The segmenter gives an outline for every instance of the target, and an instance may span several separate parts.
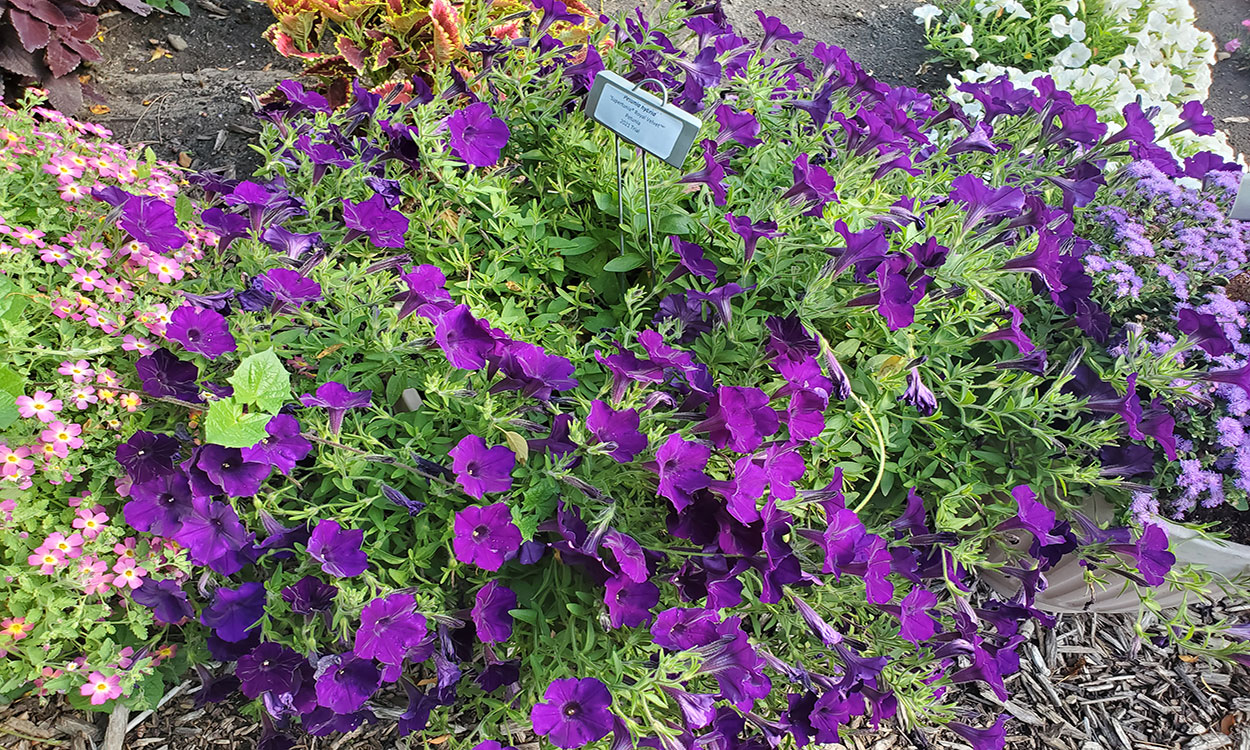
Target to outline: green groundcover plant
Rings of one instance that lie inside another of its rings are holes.
[[[984,716],[959,698],[963,685],[982,684],[1004,700],[1026,621],[1051,622],[1033,603],[1051,566],[1076,555],[1092,580],[1213,591],[1207,575],[1176,566],[1161,526],[1128,510],[1148,479],[1126,480],[1126,460],[1167,465],[1175,417],[1203,370],[1141,346],[1116,347],[1124,325],[1096,300],[1084,257],[1093,244],[1076,230],[1099,191],[1116,187],[1105,160],[1127,156],[1180,172],[1140,108],[1113,130],[1052,85],[1022,90],[1003,80],[966,87],[984,113],[975,121],[950,101],[877,83],[835,46],[798,54],[800,34],[762,13],[759,43],[738,35],[715,4],[605,24],[586,44],[564,45],[548,36],[484,46],[473,78],[449,68],[387,100],[359,85],[343,109],[289,81],[263,113],[263,164],[252,180],[197,179],[205,198],[187,211],[124,186],[92,192],[140,251],[166,257],[208,228],[198,277],[182,279],[157,343],[124,375],[146,407],[115,450],[106,506],[146,543],[184,555],[190,577],[146,571],[124,605],[155,617],[200,662],[202,702],[243,692],[265,725],[264,748],[290,748],[296,730],[324,736],[397,715],[399,735],[492,750],[535,736],[556,747],[738,747],[835,742],[852,717],[899,724],[916,737],[942,725],[979,749],[1003,747],[1006,716]],[[619,197],[613,141],[580,110],[594,74],[606,68],[658,83],[705,124],[684,170],[650,165],[652,217],[645,212],[639,156],[630,156]],[[89,663],[77,691],[131,701],[137,676],[123,665]],[[1181,610],[1161,635],[1200,652],[1238,656]],[[1013,599],[971,600],[971,578],[988,566],[1021,580]],[[1103,529],[1078,511],[1093,493],[1118,503],[1125,524]],[[1200,108],[1188,110],[1184,128],[1211,128]],[[31,442],[38,415],[19,414]],[[553,22],[571,11],[544,5]]]

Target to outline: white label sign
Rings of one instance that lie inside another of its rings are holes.
[[[1243,174],[1236,199],[1234,204],[1228,215],[1230,219],[1245,221],[1250,221],[1250,172]]]
[[[631,142],[662,159],[668,160],[683,129],[682,123],[661,108],[655,107],[626,91],[609,86],[604,88],[595,113],[596,119]]]

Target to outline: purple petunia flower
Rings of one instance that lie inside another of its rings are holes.
[[[1135,561],[1138,571],[1148,586],[1159,586],[1163,584],[1167,575],[1176,563],[1176,556],[1169,551],[1169,540],[1163,528],[1155,524],[1146,524],[1140,537],[1133,544],[1109,544],[1110,550],[1129,556]]]
[[[416,603],[412,594],[394,593],[386,597],[374,599],[364,606],[354,640],[353,653],[361,659],[374,659],[384,664],[383,681],[392,682],[398,679],[404,662],[427,636],[426,618],[416,611]]]
[[[1216,383],[1229,384],[1237,387],[1250,396],[1250,363],[1240,368],[1229,370],[1212,371],[1199,376],[1200,379]]]
[[[194,611],[188,601],[186,594],[176,582],[170,579],[157,580],[148,577],[132,593],[131,598],[136,602],[152,610],[156,620],[169,625],[175,625],[194,616]]]
[[[470,434],[460,440],[458,444],[450,450],[449,454],[453,460],[452,468],[456,476],[456,482],[462,486],[467,495],[482,500],[487,492],[508,492],[512,486],[512,473],[516,462],[516,455],[507,446],[495,446],[488,448],[482,438],[476,435]]]
[[[262,288],[274,295],[276,300],[299,309],[303,303],[319,300],[322,296],[322,289],[320,284],[296,271],[288,268],[276,268],[265,271],[257,277],[260,281]]]
[[[372,661],[358,658],[349,653],[322,657],[315,671],[317,703],[339,714],[351,714],[362,708],[367,700],[375,693],[381,684],[381,674]]]
[[[206,497],[194,497],[190,512],[186,513],[173,539],[188,550],[193,561],[203,564],[210,564],[230,554],[239,552],[249,543],[249,537],[232,506],[227,503],[215,502]]]
[[[371,402],[372,390],[366,390],[355,392],[349,391],[344,385],[334,381],[329,381],[318,387],[315,395],[306,393],[299,398],[304,407],[320,407],[328,411],[330,434],[335,436],[340,432],[344,415],[348,409],[368,407]]]
[[[1187,307],[1178,311],[1178,329],[1189,337],[1193,342],[1213,357],[1222,356],[1231,353],[1233,348],[1217,318],[1211,313],[1200,313]]]
[[[834,229],[843,237],[845,245],[836,256],[836,260],[829,273],[835,277],[852,266],[862,263],[861,269],[874,267],[886,258],[889,248],[889,243],[884,224],[876,224],[860,232],[851,232],[843,221],[837,219]],[[830,248],[830,253],[838,248]]]
[[[471,166],[480,167],[494,166],[499,160],[501,152],[508,141],[510,134],[509,128],[502,119],[494,116],[490,105],[484,102],[476,102],[452,114],[448,119],[449,143],[453,152]]]
[[[320,521],[314,529],[307,544],[308,554],[319,563],[323,571],[338,578],[349,578],[362,574],[368,567],[368,557],[361,549],[363,538],[363,531],[358,529],[344,529],[335,521],[326,519]]]
[[[199,373],[198,369],[194,363],[182,360],[163,347],[156,350],[151,354],[140,357],[135,364],[136,372],[142,383],[143,390],[150,395],[160,397],[170,397],[196,403],[201,402],[197,380]]]
[[[446,278],[439,267],[431,265],[418,265],[399,276],[408,289],[395,295],[390,301],[400,303],[399,318],[402,319],[415,313],[434,321],[444,312],[455,306],[446,288]]]
[[[1008,186],[993,188],[974,175],[963,175],[954,179],[949,197],[953,201],[965,204],[965,228],[972,228],[983,221],[1018,215],[1024,205],[1025,195],[1019,188]]]
[[[1035,492],[1028,485],[1019,485],[1011,490],[1011,495],[1016,502],[1018,510],[1015,516],[1000,523],[995,529],[999,531],[1015,529],[1023,529],[1031,533],[1041,546],[1045,546],[1063,543],[1064,536],[1052,534],[1056,524],[1056,514],[1038,500]]]
[[[640,626],[650,620],[652,616],[651,609],[657,605],[659,600],[659,588],[649,581],[636,582],[625,576],[617,576],[606,582],[604,599],[607,606],[610,625],[615,628]]]
[[[202,471],[213,484],[220,488],[228,497],[250,497],[256,495],[260,488],[271,472],[271,468],[268,464],[250,462],[243,459],[241,450],[237,448],[227,448],[213,444],[206,444],[199,449],[195,466]]]
[[[130,493],[130,499],[125,505],[123,511],[126,523],[137,530],[168,537],[172,537],[180,527],[182,520],[192,509],[192,492],[187,476],[180,472],[157,476],[145,482],[133,484]]]
[[[953,721],[946,724],[946,728],[964,740],[975,750],[1003,750],[1006,745],[1006,736],[1005,723],[1008,718],[1007,714],[1000,714],[992,726],[985,729],[977,729],[962,723]]]
[[[435,337],[438,344],[451,364],[459,369],[478,370],[485,366],[487,357],[497,349],[497,342],[488,325],[483,321],[474,318],[467,305],[461,304],[449,309],[437,318],[435,329]]]
[[[183,305],[171,313],[166,329],[166,337],[182,344],[188,351],[200,353],[211,359],[236,350],[237,346],[224,317],[214,310],[199,308],[189,305]]]
[[[917,644],[932,637],[937,632],[937,623],[928,612],[937,604],[937,596],[932,592],[926,589],[915,587],[901,600],[899,617],[900,621],[900,637]]]
[[[656,645],[673,650],[685,650],[707,645],[718,639],[717,627],[719,620],[715,611],[699,608],[670,608],[659,613],[651,627],[652,640]]]
[[[361,236],[367,236],[373,245],[380,248],[405,248],[404,237],[409,228],[409,220],[401,213],[388,207],[384,196],[376,194],[365,201],[354,203],[347,199],[342,199],[344,222],[349,231],[343,239],[344,245]]]
[[[769,221],[752,222],[748,215],[736,216],[730,212],[724,216],[732,231],[740,236],[744,241],[744,260],[749,263],[755,253],[759,239],[769,239],[781,237],[785,234],[778,231],[777,222]]]
[[[299,690],[301,678],[301,668],[307,661],[304,657],[284,645],[272,642],[264,642],[236,661],[235,674],[240,680],[240,691],[249,698],[255,699],[267,692],[277,694],[287,693],[292,694]]]
[[[171,436],[139,430],[135,432],[126,442],[119,444],[115,451],[115,458],[135,483],[146,482],[157,477],[175,473],[175,463],[179,456],[180,446],[177,440]]]
[[[235,589],[224,587],[219,588],[214,592],[213,601],[201,614],[201,623],[206,626],[212,628],[218,637],[229,642],[236,643],[244,640],[249,636],[249,632],[259,621],[263,615],[266,598],[266,591],[264,585],[258,582],[245,582]]]
[[[512,521],[511,514],[506,504],[497,503],[489,506],[469,506],[455,514],[453,548],[456,557],[461,563],[472,564],[487,571],[496,571],[519,550],[522,539],[521,532]]]
[[[907,386],[903,394],[898,400],[915,407],[922,416],[929,416],[935,413],[937,409],[937,398],[933,391],[924,384],[917,367],[911,367],[907,377]]]
[[[705,257],[704,250],[700,245],[682,240],[675,235],[671,235],[669,239],[674,251],[678,257],[678,264],[665,280],[667,284],[689,273],[704,278],[715,283],[718,271],[716,264]]]
[[[1021,327],[1025,316],[1014,306],[1008,306],[1008,313],[1010,321],[1007,327],[982,335],[978,340],[1003,340],[1008,341],[1016,345],[1021,355],[1027,355],[1034,351],[1035,346],[1029,337],[1023,331]]]
[[[727,326],[731,323],[732,313],[730,302],[732,298],[753,288],[744,288],[735,282],[703,292],[692,290],[688,291],[689,299],[697,301],[706,302],[710,304],[715,312],[717,317],[723,325]]]
[[[327,611],[332,607],[338,591],[337,587],[332,584],[326,583],[312,576],[305,576],[292,585],[285,587],[281,590],[281,596],[294,613],[308,616]]]
[[[544,701],[533,706],[531,713],[532,728],[537,734],[545,736],[556,747],[566,749],[579,748],[603,738],[610,732],[614,717],[609,710],[613,698],[602,682],[593,678],[567,678],[553,681],[545,691]]]
[[[797,44],[803,40],[804,36],[803,32],[793,32],[777,18],[772,16],[767,16],[764,12],[757,10],[756,15],[763,29],[764,35],[759,44],[759,48],[761,52],[768,50],[773,44],[779,41]]]
[[[740,112],[727,104],[720,104],[715,111],[715,115],[719,128],[715,141],[718,145],[722,145],[729,141],[734,141],[747,148],[763,143],[758,136],[760,127],[756,117],[750,112]]]
[[[659,475],[659,494],[670,500],[679,513],[693,502],[693,493],[698,490],[708,488],[711,482],[705,471],[711,452],[709,447],[700,443],[685,441],[677,432],[667,438],[665,442],[657,451],[654,471]]]
[[[727,201],[727,192],[724,182],[727,170],[718,155],[716,142],[710,139],[704,139],[701,143],[703,150],[704,168],[685,175],[677,181],[682,184],[704,185],[712,192],[714,205],[723,206]]]
[[[769,404],[769,396],[757,388],[730,386],[720,386],[708,406],[706,419],[696,425],[695,430],[708,433],[708,437],[716,447],[722,449],[727,447],[739,453],[751,453],[761,445],[764,438],[776,433],[780,423],[778,414]]]
[[[518,598],[514,591],[492,579],[480,588],[475,595],[475,602],[470,614],[475,626],[478,639],[484,643],[500,643],[506,641],[512,635],[513,621],[510,611],[518,607]]]
[[[288,475],[297,462],[305,458],[312,449],[312,443],[301,436],[299,424],[294,417],[284,414],[277,414],[269,420],[266,426],[267,437],[255,445],[241,450],[241,456],[244,461],[277,467],[283,475]]]
[[[187,241],[187,235],[178,228],[175,208],[169,202],[153,196],[128,195],[122,206],[120,224],[121,228],[159,254],[170,253],[183,247]]]
[[[838,200],[835,181],[822,166],[811,164],[808,153],[802,153],[795,160],[793,166],[793,185],[780,197],[793,203],[808,202],[814,204],[804,215],[817,216],[822,215],[824,207],[829,202]]]
[[[291,261],[299,261],[306,255],[322,244],[321,232],[303,233],[292,232],[279,225],[272,225],[267,227],[261,236],[262,241],[275,251]]]
[[[646,449],[648,444],[647,437],[639,431],[640,419],[635,409],[614,410],[602,401],[596,399],[592,403],[586,423],[588,429],[597,440],[614,446],[608,455],[620,463],[629,463],[640,453]]]

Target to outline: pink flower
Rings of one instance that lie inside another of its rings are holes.
[[[64,458],[68,457],[68,448],[63,445],[59,445],[52,443],[44,443],[37,448],[39,455],[43,458],[46,463],[52,463],[58,458]]]
[[[73,389],[70,398],[74,403],[75,407],[80,410],[86,410],[89,405],[97,402],[98,398],[95,394],[95,389],[89,385]]]
[[[65,555],[59,549],[39,547],[27,559],[28,564],[39,568],[39,572],[45,575],[51,575],[60,567],[65,563]]]
[[[81,266],[78,266],[72,275],[72,280],[79,285],[83,291],[88,292],[98,288],[103,288],[103,280],[98,273]]]
[[[77,182],[70,181],[63,184],[59,192],[61,199],[67,202],[76,202],[81,200],[87,196],[87,191]]]
[[[183,278],[185,273],[176,261],[160,256],[155,256],[148,260],[148,269],[150,273],[155,274],[160,282],[167,283]]]
[[[116,587],[121,588],[127,586],[133,590],[141,585],[144,577],[148,572],[145,568],[138,566],[134,559],[123,558],[116,563],[112,569],[115,574],[113,583]]]
[[[138,338],[128,333],[124,338],[122,348],[127,351],[136,351],[143,355],[150,354],[155,348],[149,340],[142,338]]]
[[[56,412],[62,410],[63,402],[59,399],[54,399],[51,393],[37,390],[34,395],[30,397],[24,395],[17,398],[16,403],[20,416],[27,418],[37,418],[42,422],[47,423],[52,421]]]
[[[88,595],[98,594],[102,596],[107,594],[111,589],[111,584],[114,577],[110,574],[97,574],[89,579],[84,586],[84,592]]]
[[[65,248],[59,245],[49,245],[43,249],[40,258],[45,262],[50,263],[54,263],[61,267],[65,267],[72,256]]]
[[[123,393],[120,398],[120,402],[123,407],[125,407],[126,411],[132,413],[136,411],[143,403],[139,395],[134,393]]]
[[[94,371],[86,360],[81,359],[76,362],[72,361],[63,361],[58,369],[58,373],[64,375],[71,376],[74,383],[79,384],[88,382]]]
[[[5,635],[11,637],[15,642],[25,638],[34,625],[26,622],[25,618],[21,617],[7,618],[0,622],[0,635]]]
[[[74,301],[64,298],[56,298],[52,304],[52,311],[55,316],[62,319],[69,317],[75,320],[81,319],[77,314],[77,305]]]
[[[172,658],[177,652],[177,644],[164,644],[159,648],[152,652],[152,666],[157,666],[164,661]]]
[[[108,368],[103,368],[96,371],[96,382],[101,385],[110,386],[110,387],[119,385],[120,381],[116,372]]]
[[[88,678],[88,682],[80,688],[80,695],[89,696],[91,705],[101,705],[110,700],[115,699],[121,696],[120,679],[119,675],[106,676],[99,672],[92,672]]]
[[[95,512],[90,509],[81,509],[77,511],[77,516],[72,523],[73,528],[80,529],[85,537],[92,540],[101,533],[103,529],[107,524],[109,517],[103,512]]]
[[[84,320],[89,326],[97,328],[102,327],[106,321],[102,316],[101,311],[94,307],[92,307],[87,309],[84,315]]]
[[[74,532],[67,537],[62,532],[54,532],[45,539],[41,549],[57,549],[68,559],[77,559],[82,555],[83,535]]]
[[[1241,48],[1242,44],[1241,40],[1234,38],[1225,43],[1223,46],[1224,51],[1230,54],[1236,53]]]
[[[105,280],[105,286],[108,298],[115,303],[123,303],[134,297],[130,284],[122,280],[111,277]]]
[[[33,460],[27,457],[31,455],[30,447],[20,446],[11,450],[6,444],[0,443],[0,476],[8,477],[13,476],[26,476],[33,472]]]
[[[133,537],[127,537],[121,542],[115,544],[112,551],[121,558],[133,560],[136,559],[136,539]]]
[[[104,573],[107,571],[107,563],[93,556],[84,556],[79,560],[78,567],[78,573],[88,578],[92,578]]]
[[[14,236],[16,236],[21,246],[33,245],[38,248],[42,248],[45,244],[42,238],[46,235],[44,232],[36,229],[16,229]]]
[[[57,420],[50,424],[48,428],[40,433],[40,438],[43,442],[70,450],[82,447],[83,441],[79,436],[82,432],[82,426],[75,423],[67,423]],[[63,457],[66,455],[57,453]]]
[[[75,179],[82,176],[82,170],[68,159],[57,156],[49,160],[48,164],[44,165],[43,171],[59,178],[64,178]]]

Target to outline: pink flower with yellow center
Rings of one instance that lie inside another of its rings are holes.
[[[105,322],[100,311],[96,308],[92,307],[85,312],[83,320],[90,326],[97,328],[101,327]]]
[[[106,676],[97,671],[90,674],[86,683],[80,689],[80,695],[89,697],[91,705],[101,705],[122,695],[122,691],[120,687],[120,677],[116,675]]]
[[[96,371],[96,382],[101,385],[112,386],[117,386],[120,382],[117,373],[107,367]]]
[[[59,192],[61,199],[67,202],[76,202],[81,200],[87,196],[87,193],[80,183],[70,181],[63,184]]]
[[[121,558],[129,559],[133,560],[136,559],[136,541],[134,537],[128,537],[122,542],[116,543],[113,548],[113,552]]]
[[[142,355],[150,354],[155,348],[151,341],[128,334],[123,338],[123,350],[139,352]]]
[[[46,235],[44,232],[36,229],[17,229],[14,236],[18,239],[19,244],[24,246],[33,245],[41,249],[45,244],[42,238]]]
[[[90,365],[86,360],[81,359],[77,361],[63,361],[58,369],[59,374],[70,376],[74,383],[81,384],[89,381],[94,372]]]
[[[43,166],[43,171],[59,178],[67,178],[72,179],[81,177],[82,173],[81,169],[77,168],[73,163],[61,158],[55,157]]]
[[[147,267],[150,273],[156,275],[159,281],[163,283],[170,283],[173,281],[181,279],[185,274],[181,267],[176,261],[160,256],[155,256],[148,260]]]
[[[140,178],[141,170],[139,164],[134,161],[128,161],[121,169],[118,174],[119,181],[125,184],[131,184]]]
[[[24,617],[16,617],[14,618],[6,618],[0,622],[0,633],[9,637],[16,641],[23,640],[34,626],[32,623],[27,623]]]
[[[138,394],[132,393],[123,393],[120,398],[120,402],[127,412],[133,413],[142,405],[142,401]]]
[[[78,266],[72,274],[72,278],[73,282],[79,284],[82,290],[88,292],[103,287],[103,280],[98,273],[81,266]]]
[[[84,593],[88,595],[106,595],[110,592],[113,579],[112,574],[97,574],[89,579],[84,586]]]
[[[55,549],[60,551],[66,559],[78,559],[82,554],[83,536],[75,532],[67,536],[60,532],[53,532],[45,540],[40,549]]]
[[[155,650],[153,654],[152,666],[157,666],[162,662],[173,658],[177,651],[177,646],[174,644],[166,644]]]
[[[75,388],[71,393],[70,400],[74,402],[75,407],[80,410],[84,410],[88,408],[90,404],[95,404],[98,400],[94,387],[88,385]]]
[[[21,396],[16,399],[16,403],[20,415],[25,418],[36,418],[45,423],[51,422],[55,418],[55,414],[63,408],[63,402],[59,399],[54,399],[52,393],[41,391],[36,391],[33,396]]]
[[[40,439],[44,442],[70,450],[82,447],[83,441],[79,436],[82,432],[82,426],[75,423],[65,423],[58,420],[51,423],[47,429],[41,432]]]
[[[142,256],[147,255],[149,250],[146,244],[136,240],[131,240],[122,245],[120,252],[125,255],[132,256]]]
[[[77,511],[77,516],[72,523],[73,528],[80,529],[87,539],[93,539],[100,534],[107,524],[109,517],[105,513],[83,508]]]
[[[62,445],[58,445],[53,443],[44,443],[37,449],[39,455],[43,458],[45,462],[52,462],[59,458],[64,458],[68,457],[68,448]]]
[[[122,303],[127,301],[134,296],[129,283],[112,277],[105,280],[105,286],[109,299],[115,303]]]
[[[124,558],[116,563],[112,569],[115,574],[113,584],[119,588],[127,586],[132,590],[139,587],[148,572],[145,568],[138,566],[135,560]]]
[[[61,267],[68,265],[71,255],[65,248],[59,245],[51,245],[44,248],[40,256],[41,260],[48,263],[54,263]]]
[[[88,578],[92,578],[104,573],[107,571],[107,563],[92,556],[85,556],[78,562],[78,573]]]
[[[70,317],[76,320],[80,318],[77,314],[77,305],[71,300],[64,298],[58,298],[52,302],[52,311],[55,316],[62,319]]]
[[[10,477],[15,476],[26,476],[33,471],[34,462],[28,457],[32,454],[28,446],[19,446],[11,450],[6,444],[0,443],[0,476]]]
[[[39,572],[45,575],[51,575],[66,562],[65,555],[60,551],[54,548],[46,548],[40,547],[27,557],[27,561],[29,565],[39,568]]]

